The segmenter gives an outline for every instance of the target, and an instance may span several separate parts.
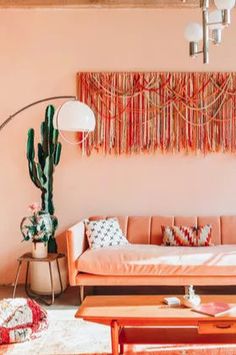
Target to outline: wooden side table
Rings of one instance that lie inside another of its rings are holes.
[[[17,271],[15,280],[14,285],[13,294],[13,298],[15,298],[16,289],[21,268],[23,262],[27,263],[25,282],[25,291],[28,297],[36,299],[38,299],[44,303],[45,304],[50,306],[54,303],[55,297],[57,297],[61,295],[63,291],[63,288],[61,276],[59,264],[58,260],[66,255],[62,254],[50,254],[45,258],[34,258],[32,257],[32,253],[26,253],[17,259],[18,263]],[[46,296],[42,296],[35,293],[31,290],[28,284],[28,279],[30,264],[32,262],[47,262],[49,266],[49,270],[51,287],[51,301],[46,301],[45,297],[48,297]],[[56,261],[60,284],[61,289],[60,293],[55,296],[54,286],[53,279],[52,271],[52,267],[51,262]]]

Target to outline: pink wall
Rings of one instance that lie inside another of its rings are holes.
[[[170,70],[174,71],[211,70],[234,71],[236,67],[236,18],[233,18],[233,24],[224,34],[222,47],[210,49],[211,64],[205,67],[201,63],[201,59],[190,60],[187,53],[188,47],[183,37],[184,28],[188,20],[200,18],[197,10],[164,11],[160,10],[30,10],[7,10],[0,12],[0,96],[1,120],[22,106],[36,99],[54,95],[75,94],[75,75],[77,71],[88,70]],[[60,232],[84,216],[100,213],[129,214],[236,214],[236,161],[234,157],[220,154],[205,157],[199,156],[165,155],[126,157],[121,158],[97,156],[81,159],[75,147],[63,144],[62,160],[56,171],[55,180],[55,197],[56,213],[60,221]],[[39,191],[34,187],[29,178],[25,156],[25,146],[27,129],[32,126],[37,128],[42,118],[44,105],[31,109],[20,116],[0,133],[0,153],[1,171],[0,194],[1,198],[0,211],[1,220],[0,231],[0,283],[11,283],[15,272],[17,256],[30,249],[30,243],[21,243],[19,225],[21,218],[27,214],[27,207],[30,202],[39,200]]]

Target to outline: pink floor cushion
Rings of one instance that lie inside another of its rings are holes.
[[[47,313],[39,304],[34,301],[30,299],[22,298],[17,298],[13,299],[4,299],[0,301],[0,344],[6,344],[23,342],[32,339],[39,337],[48,327]]]

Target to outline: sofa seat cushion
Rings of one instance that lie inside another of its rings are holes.
[[[236,276],[236,245],[221,245],[205,247],[185,247],[146,245],[131,244],[123,247],[112,247],[100,249],[88,249],[77,259],[76,264],[78,272],[100,275],[129,276],[144,276],[146,275],[155,276],[228,276],[232,275]]]

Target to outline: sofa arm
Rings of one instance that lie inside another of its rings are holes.
[[[87,241],[85,235],[85,227],[83,221],[82,221],[77,224],[73,226],[69,229],[66,232],[67,250],[68,264],[69,282],[71,286],[75,286],[76,284],[76,277],[78,272],[76,268],[76,261],[81,254],[87,249]]]

